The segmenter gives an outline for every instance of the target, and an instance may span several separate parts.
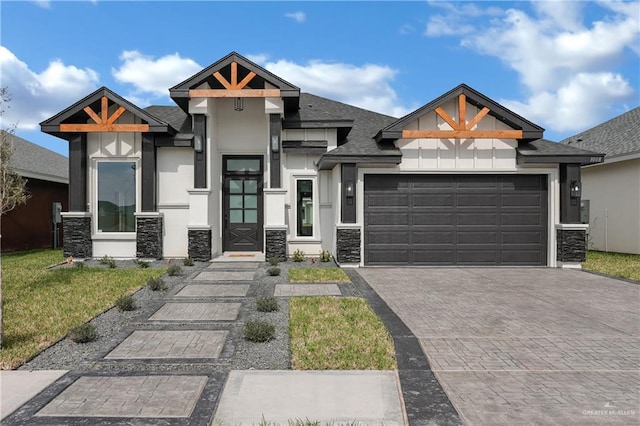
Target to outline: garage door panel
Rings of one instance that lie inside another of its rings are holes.
[[[427,244],[431,245],[442,244],[450,244],[450,245],[454,242],[455,234],[453,231],[413,231],[412,234],[412,240],[411,240],[414,245],[422,245]],[[404,240],[408,242],[408,239]]]
[[[365,230],[364,235],[365,265],[547,265],[547,175],[365,175]]]
[[[443,212],[414,212],[412,215],[413,225],[453,225],[454,223],[455,217],[451,215],[449,211]]]
[[[457,239],[456,240],[459,245],[468,244],[497,244],[499,241],[499,236],[498,232],[494,231],[458,231],[456,234]]]
[[[369,213],[367,216],[368,224],[373,225],[407,225],[410,223],[409,220],[410,214],[407,212],[385,212],[383,211],[378,213]]]
[[[474,212],[468,212],[462,213],[460,209],[458,209],[457,218],[457,225],[470,226],[472,225],[477,226],[491,225],[494,226],[498,225],[498,221],[499,215],[496,213],[488,213],[476,211]]]
[[[453,194],[414,194],[412,198],[413,203],[411,204],[415,207],[454,207],[454,198]]]
[[[407,207],[409,200],[409,196],[406,194],[399,194],[395,192],[386,193],[374,194],[369,195],[367,205],[375,207],[377,206],[394,207]]]

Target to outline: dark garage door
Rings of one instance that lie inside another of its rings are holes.
[[[365,237],[365,265],[467,265],[471,266],[490,265],[547,265],[547,177],[543,175],[365,175]]]

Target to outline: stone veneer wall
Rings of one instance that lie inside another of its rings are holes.
[[[557,257],[557,261],[568,262],[584,262],[586,259],[587,244],[586,231],[582,230],[575,230],[557,229],[557,242],[558,246]]]
[[[344,263],[359,264],[361,259],[360,249],[361,235],[360,229],[337,229],[337,259],[338,263]]]
[[[191,259],[198,261],[207,261],[211,260],[212,256],[211,250],[212,234],[211,230],[198,230],[188,229],[188,254]]]
[[[274,257],[281,261],[287,261],[287,251],[286,230],[265,230],[265,257],[267,260]]]
[[[63,242],[64,250],[63,248],[64,257],[85,258],[92,258],[91,217],[63,217],[63,234],[64,232]]]
[[[163,218],[160,216],[140,217],[139,215],[136,219],[136,256],[139,258],[148,258],[161,259],[163,255],[162,247],[163,247],[162,233],[163,227]]]

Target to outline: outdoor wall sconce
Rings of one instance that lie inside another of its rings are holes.
[[[200,135],[195,135],[193,140],[194,144],[194,148],[195,152],[200,153],[203,151],[203,146],[202,139]]]
[[[579,181],[573,181],[571,182],[570,191],[570,197],[573,198],[577,198],[581,197],[581,185]]]
[[[345,187],[345,193],[346,197],[350,197],[348,198],[354,197],[354,185],[352,182],[348,182]]]
[[[237,111],[243,111],[244,107],[244,105],[243,98],[237,97],[234,101],[234,110]]]
[[[271,138],[271,151],[275,153],[279,152],[279,136],[277,135],[272,135]]]

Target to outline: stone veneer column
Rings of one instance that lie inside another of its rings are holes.
[[[188,231],[188,254],[191,259],[199,261],[209,261],[212,257],[211,245],[212,241],[212,232],[210,228],[190,228]]]
[[[556,226],[557,244],[557,261],[562,263],[558,266],[569,267],[581,267],[580,263],[586,261],[587,241],[587,237],[586,232],[589,225],[579,224],[561,224]]]
[[[83,259],[92,257],[91,217],[90,213],[84,212],[62,212],[63,222],[63,252],[65,258],[70,256],[74,258],[78,258]]]
[[[353,226],[337,225],[336,230],[336,259],[339,264],[359,264],[361,260],[361,230],[359,226]]]
[[[285,227],[281,229],[265,229],[265,258],[268,260],[274,257],[281,261],[287,261],[287,242],[286,237],[287,231]]]
[[[136,213],[136,257],[140,258],[159,259],[163,258],[163,215],[160,213]]]

